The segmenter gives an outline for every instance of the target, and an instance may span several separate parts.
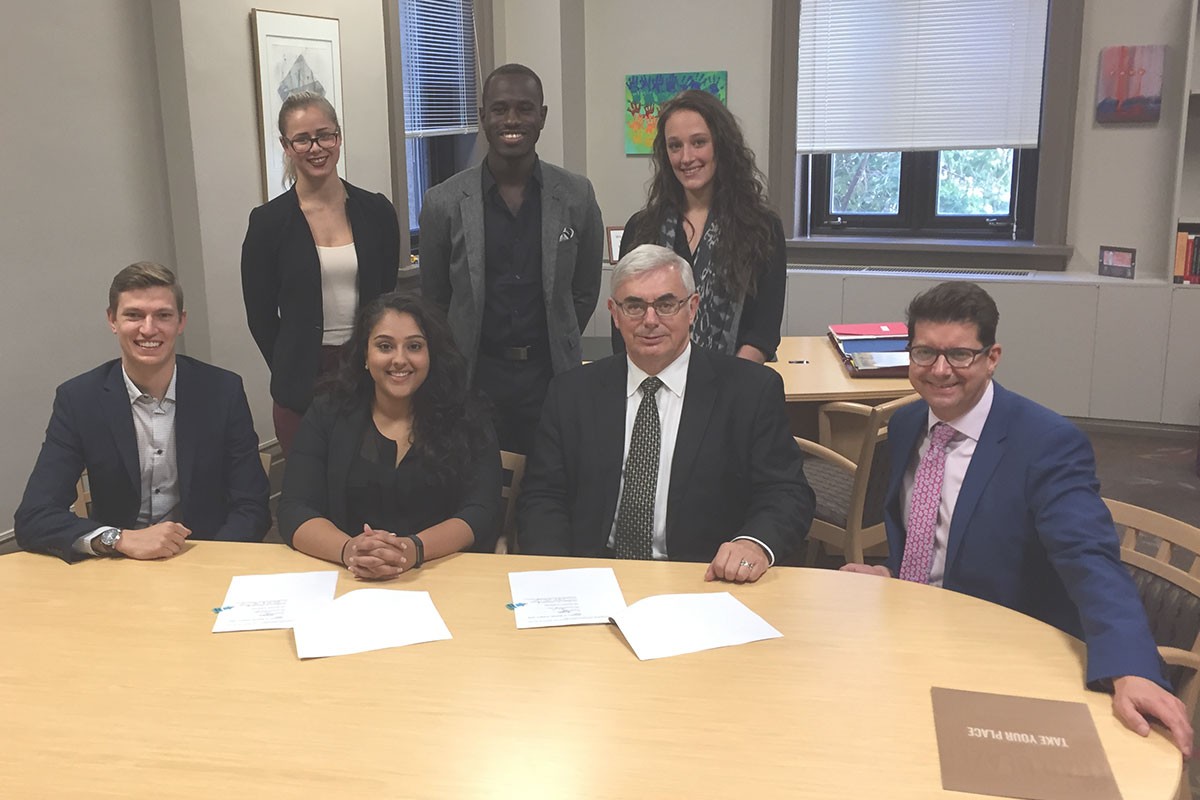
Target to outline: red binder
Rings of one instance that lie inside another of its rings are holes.
[[[836,337],[841,339],[852,338],[907,338],[908,332],[906,324],[902,322],[885,322],[881,323],[834,324],[829,326],[830,332]]]

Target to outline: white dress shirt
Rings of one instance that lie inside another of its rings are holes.
[[[941,587],[943,582],[950,527],[959,493],[992,405],[994,394],[993,383],[989,380],[982,396],[976,405],[959,418],[946,422],[957,431],[948,444],[939,506],[934,535],[934,549],[929,584]],[[927,426],[916,455],[909,463],[903,479],[902,521],[907,531],[912,494],[917,467],[929,447],[930,432],[935,424],[942,421],[930,409],[927,419]]]
[[[664,383],[654,396],[660,418],[660,450],[652,528],[652,558],[665,561],[669,556],[666,546],[666,523],[671,471],[684,401],[691,350],[690,341],[682,353],[670,364],[656,375]],[[622,465],[627,460],[634,425],[642,397],[641,384],[650,375],[642,370],[627,357],[627,398]],[[752,536],[739,536],[734,539],[748,539],[760,545],[767,554],[769,563],[773,565],[775,558],[772,550],[764,543]],[[615,514],[608,542],[609,549],[614,549],[617,519]],[[623,469],[616,506],[619,510],[621,493],[624,489],[624,471]]]
[[[166,520],[176,520],[181,496],[178,475],[175,429],[176,389],[177,368],[173,373],[164,397],[161,401],[142,391],[133,383],[122,365],[122,372],[130,403],[139,461],[141,502],[137,521],[138,527],[145,527]],[[93,556],[92,540],[110,526],[102,526],[76,540],[73,545],[74,551]]]

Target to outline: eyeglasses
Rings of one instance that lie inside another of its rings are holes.
[[[613,301],[628,318],[637,319],[644,317],[648,308],[653,307],[657,316],[664,317],[674,316],[691,299],[691,295],[681,299],[677,299],[672,296],[663,297],[649,303],[640,299],[632,299],[624,301]]]
[[[290,140],[286,140],[295,153],[306,153],[310,151],[314,143],[319,144],[321,148],[328,150],[334,146],[338,141],[340,137],[340,130],[336,130],[331,132],[320,133],[315,137],[310,137],[307,135],[302,135]]]
[[[944,356],[950,367],[959,369],[963,369],[971,366],[979,356],[991,349],[991,345],[979,349],[963,348],[937,349],[923,346],[911,347],[909,351],[910,360],[914,364],[925,367],[934,365],[940,356]]]

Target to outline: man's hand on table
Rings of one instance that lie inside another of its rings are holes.
[[[114,549],[125,557],[138,560],[149,560],[170,558],[180,553],[187,537],[191,534],[191,530],[176,522],[159,522],[144,529],[125,529],[115,544]]]
[[[885,577],[893,577],[890,571],[886,566],[880,565],[873,565],[853,563],[847,563],[840,568],[840,571],[844,571],[858,573],[862,574],[877,575]]]
[[[1146,715],[1156,718],[1170,733],[1172,739],[1185,758],[1191,758],[1193,746],[1193,732],[1184,703],[1154,682],[1140,676],[1124,676],[1113,679],[1114,694],[1112,704],[1114,715],[1129,729],[1144,737],[1150,733],[1150,725]]]
[[[753,583],[763,576],[770,566],[770,559],[762,547],[751,539],[738,539],[721,545],[715,557],[708,567],[704,577],[705,581],[719,580],[740,583]]]

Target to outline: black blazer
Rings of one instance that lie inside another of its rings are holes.
[[[45,440],[15,516],[15,535],[22,549],[56,555],[71,563],[84,557],[71,548],[76,539],[102,526],[135,528],[141,501],[140,465],[129,399],[119,360],[112,360],[59,386]],[[175,432],[181,499],[181,523],[191,529],[194,540],[261,541],[270,525],[268,505],[269,486],[258,453],[258,439],[239,375],[181,355],[177,357]],[[76,483],[86,468],[93,498],[90,519],[79,518],[68,507],[76,498]]]
[[[693,347],[670,481],[666,525],[666,548],[672,561],[711,561],[721,544],[740,535],[752,536],[770,546],[778,562],[788,557],[806,537],[814,512],[814,495],[803,474],[803,457],[789,430],[781,378],[773,370],[733,356],[719,355]],[[616,510],[623,463],[627,368],[626,356],[612,356],[553,378],[527,466],[518,505],[519,542],[522,553],[604,557]]]
[[[279,509],[279,533],[290,546],[296,530],[306,521],[320,517],[327,519],[339,529],[352,536],[360,532],[348,530],[347,480],[355,457],[359,453],[370,416],[369,404],[365,402],[347,409],[326,394],[315,399],[300,425],[287,463]],[[445,518],[460,518],[471,527],[476,540],[470,549],[479,552],[494,552],[500,518],[502,476],[498,445],[489,424],[489,445],[479,452],[463,479],[465,486],[459,504]]]
[[[322,291],[319,263],[315,244],[294,188],[252,211],[242,251],[241,270],[244,300],[249,328],[271,371],[270,395],[281,405],[301,413],[309,406],[317,374],[323,329]],[[358,262],[358,290],[360,306],[395,288],[399,263],[399,228],[394,207],[383,194],[373,194],[343,181],[347,194],[346,212],[351,226]]]

